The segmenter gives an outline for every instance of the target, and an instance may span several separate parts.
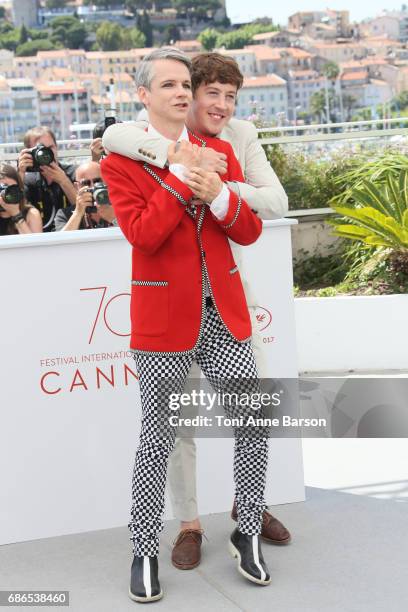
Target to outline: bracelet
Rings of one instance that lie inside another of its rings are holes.
[[[10,217],[12,221],[15,225],[22,221],[23,220],[24,222],[24,217],[22,213],[20,211],[18,214]]]

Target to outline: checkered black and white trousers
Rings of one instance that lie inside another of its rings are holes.
[[[132,505],[129,526],[135,555],[157,556],[159,549],[159,534],[163,528],[164,498],[168,459],[175,443],[176,427],[170,425],[168,418],[179,414],[170,409],[168,400],[170,393],[182,394],[191,363],[195,360],[214,389],[231,391],[224,386],[232,379],[250,379],[252,387],[257,384],[257,370],[250,343],[239,343],[228,333],[213,306],[207,306],[203,335],[195,352],[185,355],[135,354],[135,360],[139,376],[142,407],[142,420],[139,446],[136,452],[132,483]],[[242,428],[235,428],[234,469],[235,492],[238,514],[238,527],[241,532],[250,535],[260,534],[263,512],[266,507],[264,499],[268,449],[267,435],[246,436]],[[234,417],[241,416],[245,410],[240,405],[225,407],[226,415]]]

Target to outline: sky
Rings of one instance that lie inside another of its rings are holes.
[[[380,13],[385,7],[388,10],[399,10],[404,0],[355,0],[352,2],[349,0],[285,0],[281,2],[275,2],[272,0],[226,0],[227,9],[227,13],[233,23],[245,21],[250,21],[258,17],[267,16],[272,18],[274,22],[283,25],[287,24],[288,16],[298,11],[317,10],[323,10],[328,7],[332,9],[341,10],[350,10],[350,21],[360,21],[367,17],[374,17]]]

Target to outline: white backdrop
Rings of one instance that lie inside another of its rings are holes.
[[[130,481],[138,438],[140,407],[134,362],[127,351],[129,339],[130,248],[117,228],[44,235],[5,237],[0,239],[2,269],[1,332],[1,391],[0,463],[1,469],[0,517],[0,544],[118,526],[127,524],[130,504]],[[256,244],[245,249],[244,265],[248,266],[261,305],[259,323],[268,353],[272,376],[297,377],[289,220],[267,222],[262,236]],[[233,497],[232,466],[232,440],[198,439],[198,486],[200,511],[204,513],[230,510]],[[304,500],[301,442],[295,439],[271,440],[267,501],[275,504]],[[172,516],[167,504],[166,517]]]

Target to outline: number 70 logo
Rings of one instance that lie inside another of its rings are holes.
[[[104,302],[108,287],[106,286],[100,286],[102,287],[82,288],[79,291],[102,291],[100,300],[98,305],[96,314],[89,337],[88,344],[91,344],[98,323],[102,315],[103,322],[106,328],[113,334],[117,336],[126,337],[131,336],[130,332],[126,333],[120,332],[113,328],[113,324],[109,321],[110,313],[110,307],[115,300],[122,299],[130,299],[130,293],[120,293],[113,296],[106,302]],[[130,315],[128,319],[130,323]]]

